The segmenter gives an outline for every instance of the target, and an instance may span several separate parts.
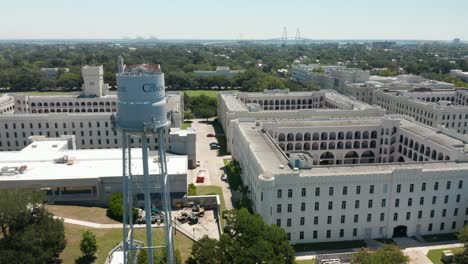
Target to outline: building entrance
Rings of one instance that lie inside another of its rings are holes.
[[[395,227],[393,231],[393,237],[407,237],[407,226],[400,225],[400,226]]]

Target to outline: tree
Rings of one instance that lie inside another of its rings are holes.
[[[461,253],[455,254],[453,263],[461,263],[463,264],[468,263],[468,225],[465,225],[463,229],[460,230],[458,234],[458,238],[460,241],[460,242],[464,244],[464,249]]]
[[[19,189],[5,189],[0,192],[0,226],[1,230],[0,237],[0,263],[50,263],[56,261],[59,253],[65,248],[66,242],[63,221],[55,218],[45,209],[42,203],[45,198],[44,193],[37,190]]]
[[[405,256],[397,245],[391,244],[385,244],[383,247],[374,252],[370,252],[362,249],[353,255],[352,260],[352,264],[372,264],[376,263],[383,264],[401,264],[409,262],[409,257]]]
[[[166,264],[167,262],[166,252],[165,248],[164,248],[157,250],[153,250],[153,263],[156,264]],[[137,264],[147,264],[147,250],[140,250],[140,251],[137,258]],[[176,264],[182,264],[182,258],[179,249],[175,249],[175,258]]]
[[[82,239],[80,245],[80,249],[83,254],[87,257],[89,258],[94,256],[97,250],[97,243],[95,234],[90,231],[86,230],[82,235]]]
[[[213,263],[217,264],[232,263],[294,263],[294,251],[289,242],[285,231],[275,225],[266,225],[260,215],[249,213],[247,209],[243,208],[242,209],[229,211],[226,215],[226,225],[225,232],[221,237],[219,241],[205,237],[192,247],[192,255],[187,262],[188,264],[203,263]]]
[[[117,221],[122,221],[123,217],[123,194],[121,193],[114,193],[110,195],[109,200],[109,207],[107,210],[107,216]]]

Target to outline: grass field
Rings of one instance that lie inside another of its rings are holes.
[[[295,251],[298,252],[310,251],[331,250],[342,249],[359,248],[367,246],[363,240],[354,240],[352,241],[343,241],[335,242],[315,243],[311,243],[299,244],[293,245]]]
[[[441,260],[442,255],[442,251],[447,250],[451,250],[453,254],[454,253],[458,253],[463,251],[463,248],[461,247],[457,248],[449,248],[441,249],[429,250],[428,254],[427,252],[427,257],[435,264],[443,264],[443,262]]]
[[[422,236],[425,241],[428,242],[438,242],[445,241],[458,240],[457,235],[457,233],[448,233],[444,234],[440,234],[428,235],[424,235]]]
[[[297,259],[296,264],[315,264],[315,259],[310,259],[306,260],[298,260]]]
[[[107,209],[106,208],[96,207],[79,206],[65,205],[46,205],[47,210],[53,214],[60,217],[80,220],[99,223],[104,224],[115,224],[120,223],[107,217],[106,213]]]
[[[183,122],[181,126],[181,129],[186,129],[191,127],[192,123],[191,121],[187,122]]]
[[[199,96],[203,94],[210,97],[215,98],[217,97],[218,90],[183,90],[183,91],[187,96],[192,97]],[[231,91],[238,92],[238,90],[229,90]]]
[[[218,213],[221,214],[225,209],[225,203],[224,198],[221,187],[217,186],[197,186],[197,195],[212,195],[216,194],[219,195],[220,199],[220,204],[221,202],[220,208],[221,212]],[[224,227],[224,220],[221,216],[221,227]]]
[[[85,230],[90,230],[96,235],[98,247],[98,250],[96,254],[96,258],[93,263],[103,263],[111,249],[118,245],[122,240],[122,229],[97,229],[68,224],[65,224],[65,232],[67,243],[66,247],[60,256],[64,264],[73,263],[82,256],[79,245],[82,235]],[[192,240],[179,232],[175,233],[175,243],[176,247],[180,252],[184,261],[190,256],[192,244]],[[163,228],[153,228],[153,245],[161,245],[163,240]],[[135,239],[143,241],[146,241],[145,229],[135,229]]]

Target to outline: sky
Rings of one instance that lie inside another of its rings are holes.
[[[264,39],[281,38],[283,27],[286,27],[288,37],[293,39],[298,28],[301,37],[313,39],[392,39],[451,40],[457,37],[468,41],[468,0],[462,0],[314,0],[164,0],[126,0],[1,0],[0,5],[0,39],[93,39],[149,37],[164,39]]]

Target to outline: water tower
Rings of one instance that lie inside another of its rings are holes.
[[[133,263],[135,250],[147,250],[149,264],[153,264],[153,248],[166,248],[167,263],[174,263],[174,250],[169,184],[168,180],[165,145],[166,135],[166,130],[169,124],[167,115],[164,76],[159,66],[145,64],[130,66],[124,65],[123,58],[119,55],[118,64],[118,71],[116,75],[118,100],[117,105],[117,113],[114,117],[115,128],[121,132],[122,138],[123,190],[123,242],[124,264]],[[142,143],[143,171],[143,188],[147,243],[145,247],[136,247],[133,242],[133,195],[132,191],[133,182],[131,170],[131,151],[130,136],[140,138]],[[151,191],[157,188],[151,184],[153,177],[160,177],[161,202],[164,214],[165,236],[165,246],[153,246],[152,241],[151,213],[152,209]],[[149,175],[148,160],[148,136],[158,136],[159,175]]]

